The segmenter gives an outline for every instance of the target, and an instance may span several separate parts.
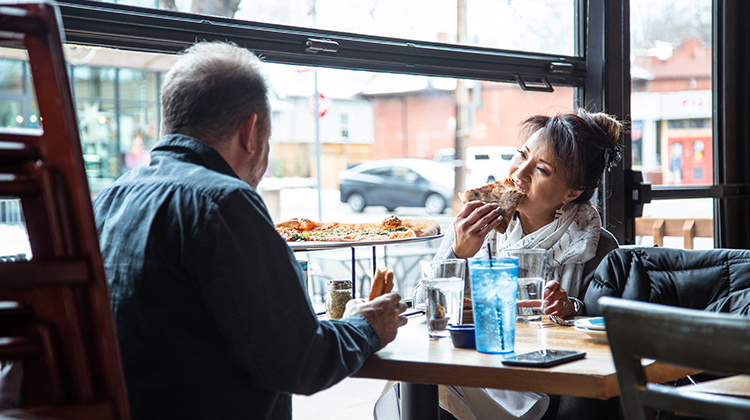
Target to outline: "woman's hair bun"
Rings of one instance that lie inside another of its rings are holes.
[[[595,131],[599,131],[606,136],[612,148],[616,147],[618,143],[621,134],[624,129],[622,123],[612,116],[602,112],[591,113],[582,108],[578,109],[578,115],[588,123]]]

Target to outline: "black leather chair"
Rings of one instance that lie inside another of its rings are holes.
[[[603,296],[620,297],[625,299],[656,303],[678,307],[745,315],[750,312],[750,250],[721,249],[703,250],[687,250],[652,247],[618,249],[608,254],[599,265],[584,292],[583,299],[587,316],[602,316],[602,311],[598,301]]]

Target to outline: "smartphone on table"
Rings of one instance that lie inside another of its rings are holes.
[[[532,367],[549,367],[575,360],[584,358],[586,354],[584,351],[568,350],[555,350],[549,349],[547,350],[539,350],[518,355],[512,355],[505,358],[502,363],[506,365]]]

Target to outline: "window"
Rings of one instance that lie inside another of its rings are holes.
[[[687,120],[681,119],[677,119],[679,120],[667,120],[667,127],[671,129],[683,129],[688,127]]]
[[[415,182],[420,177],[415,172],[407,168],[401,167],[394,167],[392,170],[392,177],[397,180],[409,182]]]
[[[159,77],[170,67],[176,53],[197,39],[228,39],[261,55],[269,67],[278,66],[301,75],[346,73],[369,79],[374,73],[391,90],[372,95],[361,93],[332,97],[332,112],[341,112],[340,102],[350,100],[372,113],[349,109],[345,131],[341,114],[323,116],[319,138],[294,128],[311,114],[304,105],[290,113],[282,84],[277,85],[279,96],[271,99],[274,115],[271,176],[314,178],[319,168],[329,171],[322,183],[335,189],[335,171],[366,161],[394,157],[432,158],[439,149],[454,148],[457,140],[468,146],[499,144],[515,146],[515,127],[522,117],[583,105],[609,111],[638,124],[626,167],[612,171],[613,192],[603,195],[616,203],[630,196],[617,172],[635,165],[654,186],[654,199],[676,194],[660,188],[692,188],[688,194],[721,197],[714,174],[725,169],[712,167],[716,141],[728,142],[728,152],[744,150],[738,135],[716,140],[712,127],[723,122],[713,119],[712,71],[703,58],[716,56],[711,37],[712,25],[726,37],[743,24],[713,23],[711,1],[677,2],[630,0],[632,98],[620,107],[618,74],[627,74],[627,56],[619,57],[617,36],[622,35],[618,7],[605,7],[605,0],[542,0],[538,2],[468,2],[465,14],[454,3],[377,1],[343,5],[339,2],[283,0],[240,5],[226,14],[220,2],[202,2],[203,7],[219,5],[218,10],[196,9],[200,15],[190,14],[194,1],[120,0],[114,3],[68,0],[59,3],[69,43],[66,56],[77,79],[73,86],[79,111],[97,106],[105,124],[86,124],[89,132],[99,131],[98,146],[91,148],[90,173],[104,185],[126,169],[123,154],[128,152],[136,133],[159,129],[158,100]],[[0,72],[0,124],[18,126],[30,124],[35,107],[27,70],[21,63],[22,83],[18,84],[18,62]],[[670,147],[682,148],[683,158],[679,186],[669,174]],[[744,5],[715,0],[723,17],[744,16]],[[411,113],[419,102],[421,107],[437,106],[435,123]],[[680,76],[677,88],[668,88],[664,74],[686,68],[693,73]],[[15,50],[0,49],[0,60],[25,61]],[[608,222],[617,226],[628,223],[628,217],[619,214]],[[307,98],[315,91],[311,76],[304,84]],[[717,53],[738,56],[729,42]],[[679,31],[692,37],[690,42],[674,42]],[[463,85],[449,94],[442,83]],[[682,59],[694,59],[697,66],[680,65]],[[722,112],[741,112],[735,100],[733,109],[721,108]],[[681,128],[669,127],[670,121],[683,120]],[[721,85],[745,87],[735,79]],[[96,72],[116,70],[115,78]],[[619,239],[631,233],[614,230]],[[593,75],[603,74],[605,86]],[[320,153],[321,161],[310,158]]]
[[[595,79],[613,80],[609,60],[584,53],[587,44],[604,44],[604,30],[615,34],[622,28],[610,27],[591,31],[584,25],[605,22],[578,9],[609,7],[607,13],[621,5],[617,0],[534,2],[512,1],[470,2],[466,39],[460,44],[454,28],[420,33],[419,25],[432,22],[423,16],[373,11],[372,20],[396,18],[415,25],[365,27],[361,20],[325,19],[325,9],[366,7],[390,2],[337,2],[326,5],[320,0],[312,25],[308,1],[287,2],[287,14],[280,2],[254,2],[254,8],[276,8],[266,14],[241,8],[239,12],[272,25],[225,22],[205,26],[198,17],[166,13],[143,16],[121,5],[101,2],[102,9],[94,10],[86,0],[76,0],[75,7],[62,1],[68,40],[74,44],[67,51],[80,119],[89,109],[95,118],[80,125],[92,191],[115,179],[128,164],[122,155],[132,151],[138,135],[147,150],[159,135],[158,96],[159,76],[168,69],[174,53],[197,38],[231,39],[261,53],[269,64],[299,75],[312,75],[312,70],[376,82],[390,89],[374,88],[333,97],[335,111],[342,101],[359,107],[338,119],[335,114],[322,117],[320,137],[314,138],[314,119],[304,101],[315,90],[310,77],[288,96],[282,83],[274,84],[272,163],[269,175],[299,187],[282,190],[291,205],[283,208],[282,218],[305,217],[321,220],[349,220],[356,216],[345,208],[341,219],[327,211],[340,207],[335,172],[365,161],[398,157],[430,158],[461,141],[473,146],[494,144],[515,145],[515,126],[522,116],[589,103],[590,96],[603,96]],[[748,58],[710,39],[710,1],[672,2],[668,19],[657,23],[646,13],[661,12],[664,1],[632,0],[632,97],[620,116],[632,120],[630,156],[633,169],[639,169],[654,186],[654,201],[643,208],[645,217],[724,218],[720,226],[727,238],[696,238],[695,248],[719,246],[748,247],[747,131],[721,125],[722,112],[739,121],[750,114],[746,79]],[[39,122],[27,68],[15,50],[1,49],[0,54],[0,127],[32,127]],[[662,44],[675,39],[665,30],[682,26],[702,40],[693,50],[697,57],[713,57],[739,74],[740,80],[718,80],[745,100],[716,104],[710,82],[721,75],[705,74],[706,66],[670,66],[686,43]],[[29,252],[19,224],[19,203],[0,200],[0,255]],[[338,38],[349,41],[338,56],[303,52],[307,38]],[[433,11],[454,22],[453,3],[399,1],[400,11]],[[656,70],[660,64],[676,73],[675,69],[702,70],[703,74],[681,75],[677,91],[660,90],[665,83]],[[746,2],[714,1],[716,8],[730,6],[729,14],[715,17],[718,23],[733,15],[750,16]],[[716,33],[744,46],[742,26],[716,27]],[[491,24],[477,30],[470,17],[485,10]],[[306,182],[321,173],[323,192],[316,195]],[[469,101],[457,101],[458,82],[467,82]],[[367,209],[360,221],[376,221],[384,209]],[[617,94],[625,84],[606,89],[616,97],[605,105],[617,110]],[[95,70],[116,69],[118,76],[99,75],[96,83]],[[425,212],[398,209],[399,214],[424,218]],[[158,0],[138,0],[135,6],[158,7]],[[179,10],[190,11],[191,1],[176,0]],[[612,173],[613,183],[623,183],[620,166]],[[313,210],[320,196],[327,206],[321,214]],[[513,8],[524,3],[537,6],[535,12]],[[667,238],[665,246],[681,246],[679,238]],[[511,18],[523,24],[522,29],[501,20]],[[719,152],[736,159],[716,168],[712,163],[730,160]],[[468,111],[468,118],[457,117],[456,108]],[[612,224],[627,224],[628,217],[613,219]],[[445,226],[451,215],[440,215],[438,220]],[[740,197],[725,198],[732,187]],[[618,49],[609,44],[599,46],[608,52]],[[354,34],[331,34],[324,31],[350,31]],[[640,237],[637,243],[648,246],[648,238]],[[561,28],[549,28],[551,22],[561,23]],[[315,162],[316,145],[322,160]],[[211,25],[212,34],[199,30]],[[160,53],[133,53],[133,49]],[[501,13],[488,7],[506,8]],[[726,128],[726,138],[717,137]],[[452,169],[453,153],[447,161]],[[735,61],[721,61],[727,55]]]
[[[24,81],[23,79],[25,66],[23,62],[19,60],[4,59],[0,59],[0,92],[5,93],[14,93],[19,94],[23,93],[24,87]]]
[[[349,116],[347,113],[343,113],[340,115],[341,129],[341,137],[345,139],[349,139]]]
[[[33,87],[28,67],[25,61],[14,57],[22,58],[24,55],[13,52],[6,57],[0,53],[0,127],[27,128],[36,128],[40,125],[35,98],[33,96]]]
[[[391,175],[391,169],[389,168],[375,168],[373,169],[367,170],[362,172],[363,174],[381,177],[390,177]]]
[[[650,218],[695,219],[714,219],[714,210],[710,199],[683,200],[676,196],[670,197],[670,189],[714,185],[713,164],[714,142],[711,127],[712,105],[712,77],[711,0],[701,0],[690,2],[650,2],[643,0],[631,0],[631,49],[634,57],[631,66],[633,122],[631,126],[632,150],[632,165],[642,171],[646,180],[653,184],[658,199],[644,207],[643,217]],[[695,240],[695,247],[712,248],[715,241],[703,238]],[[680,238],[667,238],[665,245],[681,247]],[[637,238],[640,243],[646,238]]]
[[[118,0],[121,4],[203,14],[278,25],[357,33],[366,35],[454,44],[462,44],[510,50],[519,50],[553,54],[574,55],[576,27],[575,17],[577,2],[561,0],[515,1],[476,0],[468,1],[444,0],[413,0],[406,2],[399,0],[355,1],[344,2],[337,0],[296,0],[246,1],[238,2],[224,1],[204,2],[184,0],[180,1],[148,0]],[[456,28],[460,5],[464,5],[464,19],[465,33],[462,40],[458,40]]]

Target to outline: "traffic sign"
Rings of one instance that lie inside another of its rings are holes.
[[[322,94],[318,92],[318,111],[319,117],[324,117],[330,109],[332,105],[332,100],[326,97]],[[308,97],[308,104],[310,112],[315,116],[315,107],[314,94]]]

